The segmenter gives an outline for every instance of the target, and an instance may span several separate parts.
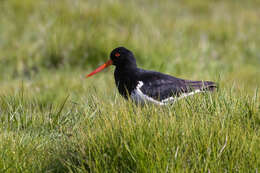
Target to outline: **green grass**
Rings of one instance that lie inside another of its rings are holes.
[[[153,1],[135,1],[123,2],[114,0],[90,1],[79,0],[75,1],[27,0],[2,0],[0,6],[0,172],[258,172],[260,168],[260,98],[258,89],[260,85],[260,30],[259,11],[260,3],[256,0],[245,1],[235,0],[224,1],[196,0],[173,1],[169,0]],[[196,95],[165,107],[160,107],[153,105],[137,106],[131,102],[125,101],[118,93],[114,85],[113,67],[86,80],[84,76],[109,58],[110,51],[117,46],[125,46],[135,53],[139,66],[148,69],[152,69],[187,79],[199,79],[217,81],[220,85],[219,91],[211,94]]]

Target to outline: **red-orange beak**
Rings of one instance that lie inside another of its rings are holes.
[[[102,65],[92,72],[90,74],[86,75],[86,79],[87,78],[101,71],[111,65],[112,65],[113,61],[112,63],[112,60],[107,61],[105,64]]]

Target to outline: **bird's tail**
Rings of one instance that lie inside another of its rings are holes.
[[[214,82],[208,81],[185,81],[187,85],[189,88],[189,89],[193,90],[208,91],[213,91],[217,89],[218,88],[218,84]]]

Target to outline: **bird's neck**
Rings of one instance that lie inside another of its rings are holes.
[[[135,66],[128,66],[124,67],[122,66],[118,66],[120,67],[116,67],[115,72],[114,71],[115,82],[120,94],[126,98],[135,88],[137,84],[138,72],[138,68]]]
[[[116,70],[124,72],[125,71],[131,71],[137,69],[137,64],[135,63],[123,63],[125,64],[121,64],[116,66]]]
[[[136,71],[137,67],[136,65],[126,65],[124,66],[118,66],[115,68],[115,72],[123,74],[122,73],[124,74],[127,73],[129,74],[130,73],[134,73]]]

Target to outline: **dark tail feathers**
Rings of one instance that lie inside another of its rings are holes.
[[[218,84],[214,82],[208,81],[186,81],[187,86],[192,90],[196,90],[199,89],[203,91],[213,91],[218,88]]]

